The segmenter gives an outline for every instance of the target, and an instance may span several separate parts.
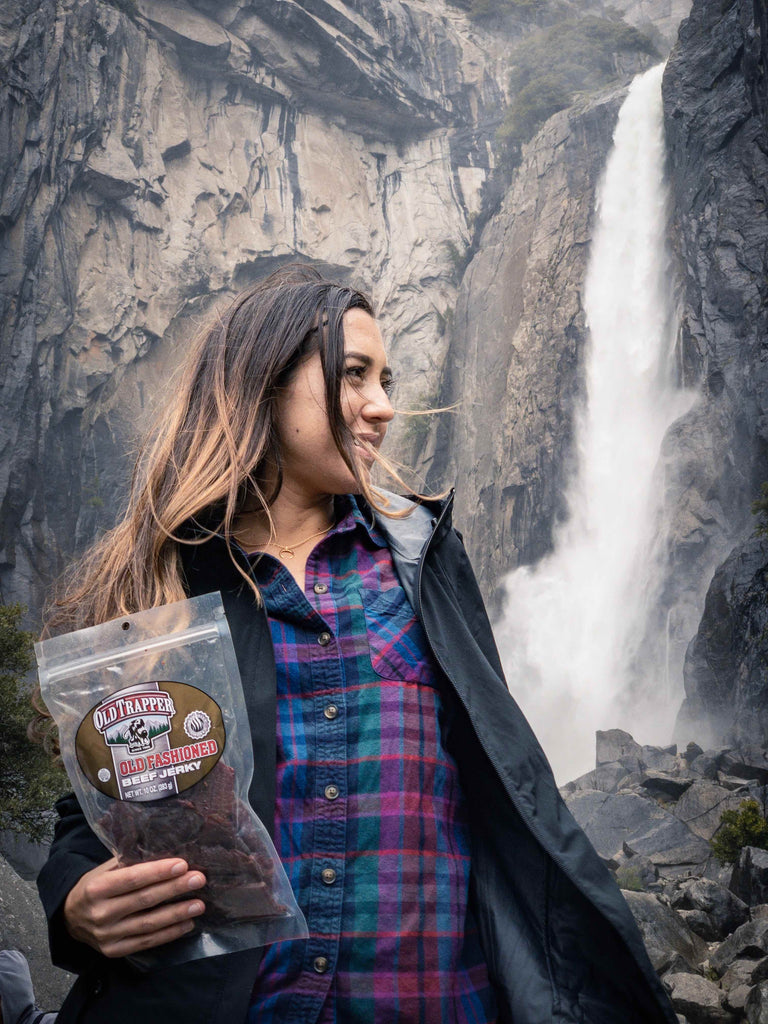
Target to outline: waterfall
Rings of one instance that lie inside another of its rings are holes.
[[[583,295],[589,338],[586,354],[586,400],[575,425],[577,467],[567,492],[568,520],[555,530],[553,551],[535,566],[518,569],[506,578],[503,618],[495,628],[510,687],[534,727],[561,783],[594,767],[594,730],[624,727],[640,742],[667,743],[682,695],[682,680],[667,680],[667,666],[642,664],[642,649],[663,572],[657,553],[663,490],[656,472],[662,440],[670,424],[690,406],[692,398],[674,387],[673,356],[676,329],[669,258],[665,244],[668,202],[664,179],[665,154],[661,102],[662,65],[635,78],[621,109],[597,200],[596,223]]]

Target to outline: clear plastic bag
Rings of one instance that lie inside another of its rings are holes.
[[[197,893],[207,906],[194,932],[174,942],[128,958],[141,967],[163,966],[264,945],[279,939],[307,937],[307,926],[267,831],[247,802],[254,767],[250,732],[234,648],[218,592],[164,606],[49,639],[35,645],[42,695],[58,726],[63,762],[90,826],[123,866],[178,855],[206,875],[207,885]]]

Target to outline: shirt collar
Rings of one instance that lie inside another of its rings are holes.
[[[330,536],[339,533],[347,532],[354,529],[358,526],[364,529],[373,544],[380,548],[387,547],[386,539],[376,524],[373,516],[367,518],[354,495],[340,495],[335,498],[336,525],[330,532]]]

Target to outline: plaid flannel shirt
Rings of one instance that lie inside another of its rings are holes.
[[[495,1003],[468,903],[470,841],[457,768],[443,745],[446,717],[426,639],[394,571],[391,555],[382,535],[364,519],[353,498],[337,499],[338,526],[317,544],[307,562],[304,594],[282,563],[265,554],[255,568],[269,618],[277,665],[277,792],[275,844],[310,928],[309,940],[277,942],[266,950],[254,988],[247,1024],[390,1024],[394,1021],[428,1024],[488,1024],[495,1019]]]

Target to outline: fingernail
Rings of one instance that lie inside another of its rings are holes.
[[[197,874],[193,874],[189,879],[187,884],[189,889],[194,889],[202,887],[205,883],[205,879],[201,875]]]
[[[204,909],[204,905],[200,902],[196,902],[191,904],[188,908],[188,915],[191,916],[196,915],[202,913]]]
[[[171,875],[175,877],[182,875],[187,869],[185,862],[180,862],[175,864],[171,870]]]

